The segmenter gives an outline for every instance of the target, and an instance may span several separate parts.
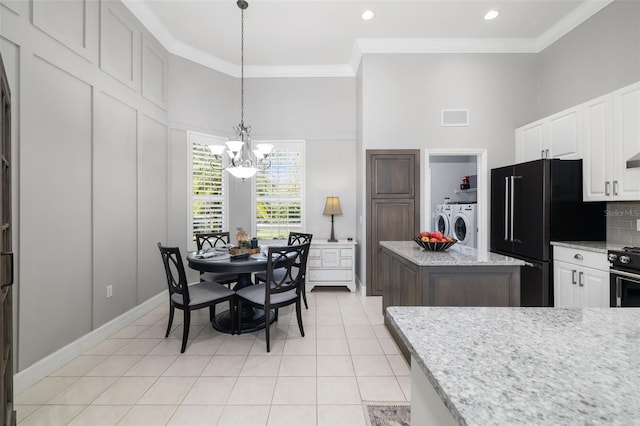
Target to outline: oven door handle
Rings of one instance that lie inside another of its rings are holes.
[[[630,273],[623,271],[615,270],[610,273],[615,277],[616,293],[616,307],[622,307],[622,280],[624,279],[628,281],[631,281],[637,284],[640,284],[640,276],[635,274]]]
[[[636,274],[618,270],[610,270],[611,275],[617,275],[622,276],[626,278],[630,278],[633,281],[640,284],[640,274]]]

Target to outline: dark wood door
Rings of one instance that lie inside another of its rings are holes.
[[[420,150],[368,150],[367,155],[367,240],[366,247],[367,295],[383,295],[382,281],[383,271],[382,252],[379,241],[394,241],[411,240],[419,231],[419,209],[420,201],[419,162]]]
[[[11,210],[12,205],[11,190],[11,111],[10,92],[1,56],[0,59],[1,76],[0,89],[1,100],[0,113],[0,241],[1,248],[0,257],[0,346],[1,361],[0,368],[0,418],[4,425],[16,425],[16,420],[13,399],[13,302],[12,298],[13,272],[13,262],[11,224]]]

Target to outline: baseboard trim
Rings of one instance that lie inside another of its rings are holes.
[[[159,294],[151,298],[96,329],[90,332],[14,375],[14,393],[18,394],[72,360],[86,351],[163,303],[166,303],[168,298],[168,291],[164,291]]]

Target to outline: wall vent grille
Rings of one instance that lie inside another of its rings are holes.
[[[448,126],[469,126],[469,109],[447,109],[445,110],[441,110],[441,126],[445,127]]]

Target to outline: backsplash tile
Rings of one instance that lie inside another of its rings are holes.
[[[640,202],[621,202],[617,203],[608,203],[606,212],[607,230],[607,241],[615,243],[640,247],[640,231],[637,230],[637,220],[640,220]]]

